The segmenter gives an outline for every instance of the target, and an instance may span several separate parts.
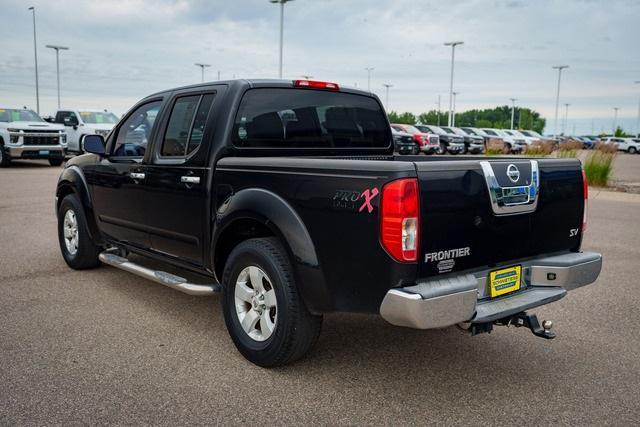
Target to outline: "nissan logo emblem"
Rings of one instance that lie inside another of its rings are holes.
[[[510,164],[507,168],[507,169],[506,173],[509,179],[514,183],[515,183],[519,180],[520,176],[520,172],[518,168],[513,164]]]

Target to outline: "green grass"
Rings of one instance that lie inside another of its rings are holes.
[[[615,153],[607,153],[599,151],[595,151],[589,154],[583,165],[589,185],[600,186],[606,186],[611,178],[613,167],[613,161],[615,157]]]

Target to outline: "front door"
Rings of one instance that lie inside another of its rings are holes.
[[[143,161],[148,144],[155,134],[155,120],[163,101],[159,99],[145,103],[136,108],[112,134],[107,145],[107,156],[101,159],[88,178],[93,192],[94,212],[100,228],[109,239],[148,249],[150,243],[146,224],[145,187],[147,179],[147,167]]]
[[[147,222],[152,250],[175,257],[183,261],[199,266],[203,265],[205,244],[208,240],[208,229],[209,213],[207,185],[211,172],[208,162],[209,144],[212,134],[213,124],[209,118],[215,96],[215,91],[201,90],[197,92],[188,91],[175,94],[170,104],[170,115],[165,119],[156,140],[150,162],[147,168],[146,182]]]

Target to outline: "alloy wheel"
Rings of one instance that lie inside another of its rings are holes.
[[[248,266],[242,270],[238,276],[235,286],[235,307],[237,316],[241,326],[245,333],[251,338],[256,341],[265,341],[272,335],[275,330],[277,319],[277,301],[275,291],[273,287],[272,282],[264,271],[256,266]]]

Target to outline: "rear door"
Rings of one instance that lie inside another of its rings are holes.
[[[210,146],[209,142],[213,136],[214,127],[211,111],[218,92],[213,88],[206,90],[202,88],[196,91],[181,91],[173,94],[168,110],[156,139],[146,177],[146,217],[151,249],[195,265],[203,265],[204,247],[208,241],[209,219],[208,182],[211,177],[211,169],[208,162]]]

